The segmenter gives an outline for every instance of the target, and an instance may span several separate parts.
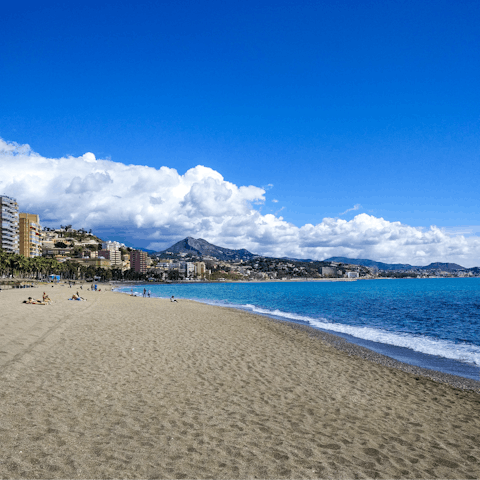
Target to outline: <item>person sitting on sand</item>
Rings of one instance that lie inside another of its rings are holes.
[[[43,302],[46,302],[44,303],[49,304],[53,303],[52,301],[46,293],[47,292],[43,292]]]
[[[176,299],[175,299],[173,295],[172,295],[170,299],[171,302],[175,302],[178,303]]]

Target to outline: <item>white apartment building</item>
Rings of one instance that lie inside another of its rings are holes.
[[[18,205],[15,199],[4,195],[5,196],[0,196],[0,247],[8,253],[19,253],[19,216]]]
[[[102,250],[120,250],[120,248],[125,248],[125,244],[114,241],[108,241],[102,243]]]

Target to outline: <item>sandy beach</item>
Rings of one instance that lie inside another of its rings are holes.
[[[480,394],[472,390],[464,390],[412,373],[376,363],[342,351],[306,330],[240,311],[185,301],[141,298],[110,292],[79,291],[88,301],[67,301],[76,290],[64,286],[0,291],[0,478],[480,478]],[[45,289],[55,303],[51,306],[22,304],[29,295],[39,299]]]

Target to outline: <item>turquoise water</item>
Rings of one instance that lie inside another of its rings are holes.
[[[144,285],[152,296],[194,299],[206,303],[244,309],[261,314],[309,325],[344,337],[349,340],[405,362],[480,380],[480,278],[454,279],[423,279],[375,280],[348,282],[195,283],[189,284]],[[133,290],[139,295],[143,291],[143,285],[136,285]],[[130,287],[119,290],[131,292]]]

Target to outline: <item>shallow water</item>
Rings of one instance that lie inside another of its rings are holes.
[[[289,321],[304,323],[323,330],[338,334],[352,341],[407,363],[480,380],[480,278],[452,279],[426,279],[372,280],[349,282],[276,282],[254,283],[207,283],[146,285],[153,296],[193,299],[212,304],[240,308]],[[144,286],[137,285],[133,290],[140,295]],[[119,290],[131,292],[130,287]]]

